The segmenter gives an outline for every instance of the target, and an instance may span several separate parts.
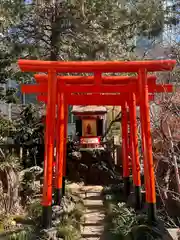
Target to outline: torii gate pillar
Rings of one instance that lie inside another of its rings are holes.
[[[53,168],[54,148],[55,128],[56,106],[56,99],[57,81],[56,72],[51,70],[49,71],[48,72],[48,99],[46,117],[46,126],[45,143],[45,147],[44,168],[44,172],[43,193],[43,197],[42,204],[43,208],[42,219],[42,224],[44,228],[50,228],[52,223],[52,186]]]
[[[154,172],[153,163],[152,148],[152,144],[150,126],[150,119],[149,106],[148,95],[147,74],[147,70],[145,69],[140,69],[138,73],[139,79],[138,84],[139,82],[139,92],[141,100],[140,101],[140,108],[141,122],[142,142],[142,146],[144,158],[144,173],[145,177],[146,193],[146,201],[148,205],[148,220],[151,225],[156,222],[157,222],[156,205],[155,177]]]

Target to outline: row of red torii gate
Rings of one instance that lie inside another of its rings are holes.
[[[129,154],[128,150],[131,149],[132,169],[134,191],[136,202],[136,209],[140,209],[142,205],[141,202],[141,182],[137,131],[136,112],[136,106],[140,106],[141,136],[141,141],[143,157],[146,197],[148,220],[150,224],[156,223],[157,219],[156,212],[156,204],[155,181],[153,165],[152,148],[150,126],[149,101],[153,101],[154,93],[167,92],[173,92],[173,86],[169,84],[163,85],[156,83],[156,76],[147,74],[149,72],[168,71],[172,71],[176,64],[175,60],[136,61],[117,61],[111,62],[107,61],[79,62],[48,61],[30,60],[19,60],[18,63],[21,70],[25,72],[40,72],[46,74],[37,74],[33,76],[38,84],[30,85],[22,85],[22,92],[27,93],[33,93],[37,94],[37,99],[46,103],[46,121],[45,144],[44,171],[43,196],[42,203],[43,208],[42,225],[46,228],[50,228],[52,223],[52,178],[53,170],[54,146],[56,143],[56,166],[54,204],[60,204],[64,193],[66,170],[66,146],[67,124],[67,113],[68,105],[102,105],[121,106],[122,116],[121,125],[122,123],[122,141],[123,163],[123,168],[124,190],[127,197],[130,193],[130,183]],[[64,73],[93,73],[93,76],[60,76]],[[103,73],[130,73],[135,76],[103,76]],[[130,127],[130,142],[128,139],[128,127]],[[128,116],[127,112],[129,112],[130,118],[128,123]]]

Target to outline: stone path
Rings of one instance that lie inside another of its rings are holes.
[[[76,184],[74,183],[67,186],[71,188],[72,192],[73,192],[81,196],[84,201],[84,202],[86,209],[85,214],[84,212],[85,221],[84,225],[82,227],[81,233],[82,237],[81,240],[109,240],[111,239],[105,231],[106,222],[105,221],[105,212],[103,203],[103,199],[101,195],[101,194],[103,187],[101,186],[85,186],[82,184]],[[164,236],[163,240],[180,240],[180,229],[167,229],[169,233],[169,235]]]
[[[84,202],[86,209],[85,214],[84,212],[85,222],[83,226],[82,227],[82,231],[81,229],[82,235],[82,240],[105,240],[104,234],[105,218],[105,213],[103,204],[103,200],[101,194],[103,186],[78,186],[76,192],[77,192],[81,195],[84,200]],[[75,190],[74,188],[75,186],[71,189]]]

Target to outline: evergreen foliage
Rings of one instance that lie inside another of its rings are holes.
[[[75,1],[73,2],[67,1],[51,3],[53,1],[48,1],[38,5],[32,4],[25,6],[29,10],[23,12],[20,22],[15,25],[9,36],[14,47],[22,56],[34,59],[38,58],[56,60],[82,60],[109,59],[114,60],[123,58],[128,59],[127,53],[133,52],[134,48],[134,38],[140,34],[150,34],[153,32],[160,32],[163,28],[164,15],[162,10],[162,1],[141,1],[141,0],[133,2],[129,1],[119,1],[115,0],[111,1],[108,0],[104,1]]]

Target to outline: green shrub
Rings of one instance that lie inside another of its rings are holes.
[[[83,213],[85,210],[85,208],[83,202],[80,197],[72,194],[71,190],[68,190],[66,196],[67,198],[71,199],[71,201],[75,202],[75,208],[69,213],[64,213],[63,220],[57,227],[57,236],[65,240],[77,240],[81,239],[81,226],[84,220],[83,217]]]
[[[32,220],[36,220],[41,218],[42,214],[42,208],[41,204],[39,200],[37,200],[35,201],[30,204],[29,203],[28,210],[28,215]]]
[[[149,227],[147,223],[147,217],[146,215],[142,213],[136,214],[135,210],[126,205],[125,203],[120,200],[119,192],[116,192],[114,186],[113,187],[111,192],[111,188],[105,189],[104,194],[104,201],[106,208],[106,212],[108,225],[107,226],[107,230],[106,230],[110,236],[110,239],[114,240],[118,239],[125,240],[146,240],[144,239],[153,240],[158,240],[162,239],[162,237],[163,229],[156,227]]]
[[[59,225],[57,229],[58,230],[57,235],[57,237],[61,238],[65,240],[77,240],[81,239],[81,235],[79,230],[74,227],[74,226],[69,223],[68,225],[67,223],[65,224],[63,223]]]
[[[40,200],[35,200],[29,204],[28,203],[27,209],[27,213],[23,217],[19,216],[0,216],[0,232],[4,232],[10,230],[14,231],[10,236],[5,239],[10,240],[27,240],[44,239],[44,235],[43,237],[40,226],[42,213],[42,208]],[[83,202],[79,196],[73,195],[71,191],[67,191],[67,196],[64,197],[75,203],[75,208],[70,212],[64,211],[61,216],[62,220],[60,224],[56,226],[57,232],[57,237],[60,237],[65,240],[77,240],[81,239],[80,229],[83,222],[83,218],[84,206]],[[22,229],[18,228],[17,222],[20,222]],[[27,226],[28,223],[28,228]]]
[[[134,210],[132,209],[128,209],[125,204],[126,203],[119,203],[118,205],[113,207],[112,212],[112,225],[111,232],[116,235],[123,236],[121,237],[128,235],[128,234],[131,230],[132,227],[137,224],[136,216]]]
[[[31,225],[31,227],[27,227],[20,231],[21,232],[14,233],[10,236],[9,236],[8,240],[33,240],[35,236],[34,235],[34,229]]]

